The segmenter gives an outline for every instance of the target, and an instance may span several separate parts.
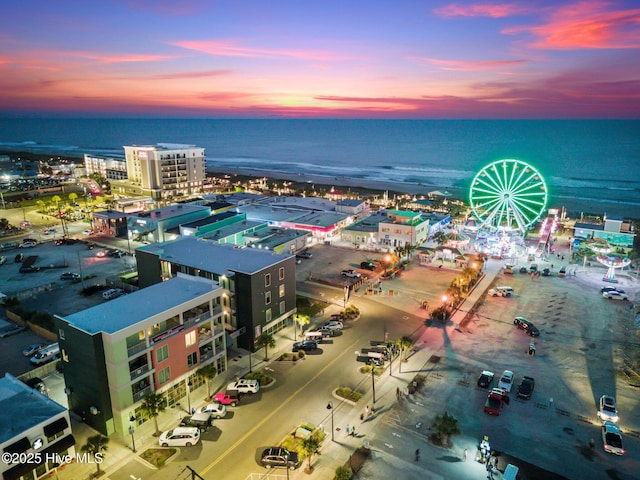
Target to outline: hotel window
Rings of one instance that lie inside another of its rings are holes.
[[[158,372],[158,380],[160,385],[165,383],[169,381],[170,379],[170,367],[166,367]]]
[[[286,310],[285,301],[281,301],[279,304],[279,311],[280,315],[284,314]]]
[[[156,351],[156,357],[157,363],[159,363],[167,359],[168,359],[168,345],[165,345],[161,347]]]
[[[188,347],[193,346],[196,342],[196,332],[195,330],[190,332],[185,335],[185,346]]]
[[[284,280],[285,276],[285,271],[284,267],[280,267],[282,268],[279,268],[279,280]]]
[[[284,284],[279,286],[279,297],[281,298],[285,296],[285,286]]]
[[[271,303],[271,292],[269,291],[267,292],[265,292],[265,304],[268,305]]]
[[[187,360],[188,368],[192,368],[194,366],[198,364],[197,352],[193,352],[187,356]]]
[[[271,274],[266,274],[265,277],[265,287],[269,287],[271,284]]]
[[[271,309],[267,309],[265,313],[265,320],[267,323],[271,321],[272,317],[272,314]]]

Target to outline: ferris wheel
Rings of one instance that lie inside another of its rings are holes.
[[[474,214],[483,226],[508,231],[518,230],[523,233],[542,216],[546,208],[547,198],[547,189],[543,178],[539,172],[530,165],[522,161],[513,159],[503,159],[491,163],[480,170],[473,179],[470,189],[470,203]]]

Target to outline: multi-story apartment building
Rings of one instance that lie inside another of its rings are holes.
[[[188,236],[172,241],[143,246],[136,250],[139,284],[142,289],[170,278],[180,273],[213,279],[230,292],[222,306],[227,313],[224,317],[228,345],[235,343],[242,348],[253,351],[255,339],[263,333],[273,333],[287,326],[291,317],[296,311],[296,301],[295,256],[286,254],[277,254],[269,250],[254,248],[239,248],[230,244],[219,244],[215,242]]]
[[[204,149],[192,145],[160,143],[156,145],[124,146],[127,170],[128,181],[140,186],[143,195],[148,195],[157,200],[168,199],[175,196],[189,195],[202,192],[206,176],[205,165],[205,154]]]
[[[387,219],[382,221],[378,225],[378,241],[381,246],[385,246],[393,248],[408,245],[421,246],[427,238],[429,230],[429,220],[425,219],[419,212],[392,210],[386,210]]]
[[[153,392],[162,393],[169,407],[179,402],[190,403],[189,391],[205,383],[205,379],[195,372],[204,365],[214,364],[219,372],[225,371],[227,363],[223,318],[228,314],[223,306],[228,293],[215,282],[204,278],[179,274],[172,278],[134,293],[114,299],[66,317],[56,316],[55,320],[61,352],[62,367],[70,409],[81,415],[89,425],[106,435],[116,432],[126,434],[133,420],[137,425],[147,421],[140,406],[145,395]]]
[[[68,410],[48,397],[7,373],[0,381],[0,451],[3,455],[3,460],[0,464],[0,478],[7,480],[19,480],[39,478],[55,474],[58,462],[52,461],[51,458],[64,458],[68,455],[75,459],[75,440],[71,431],[71,424]]]
[[[127,180],[127,168],[125,159],[120,159],[104,157],[100,157],[88,154],[84,154],[84,158],[86,173],[88,175],[97,174],[109,180]]]

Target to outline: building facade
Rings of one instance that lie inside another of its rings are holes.
[[[89,425],[106,435],[118,432],[125,435],[132,424],[138,425],[149,420],[144,414],[141,403],[146,395],[154,392],[162,394],[168,407],[181,401],[189,404],[189,391],[203,384],[205,380],[195,372],[204,365],[213,364],[219,373],[226,371],[227,365],[224,323],[226,290],[207,278],[179,275],[145,289],[109,301],[66,317],[56,316],[55,321],[70,409],[82,416]]]
[[[156,145],[124,146],[128,179],[132,183],[139,185],[144,195],[148,195],[157,200],[167,200],[173,197],[202,193],[206,174],[204,149],[194,145],[174,144],[161,144]]]
[[[101,157],[88,154],[84,154],[84,159],[85,167],[87,176],[94,174],[99,175],[109,180],[127,180],[127,168],[125,159],[120,159],[105,157]]]

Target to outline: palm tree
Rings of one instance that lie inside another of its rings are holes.
[[[142,401],[141,408],[142,413],[149,418],[153,418],[155,427],[155,436],[159,436],[160,432],[158,427],[157,418],[160,413],[166,409],[166,403],[164,398],[161,394],[155,393],[150,393],[145,396]]]
[[[217,374],[217,370],[216,366],[212,363],[211,363],[199,368],[196,372],[196,374],[204,379],[205,379],[207,390],[207,399],[211,398],[210,391],[210,381],[214,379]]]
[[[450,415],[445,411],[444,415],[436,415],[430,427],[434,430],[433,439],[445,446],[449,445],[451,436],[460,434],[461,432],[458,421],[454,416]]]
[[[312,435],[308,437],[303,439],[301,443],[299,448],[301,453],[303,457],[308,459],[308,465],[309,471],[312,467],[311,463],[313,455],[319,453],[320,442],[317,438]]]
[[[38,211],[41,213],[44,213],[45,211],[45,205],[44,201],[40,200],[37,200],[36,203],[38,207]]]
[[[406,362],[407,361],[406,354],[407,350],[413,347],[413,342],[411,338],[407,336],[404,336],[396,340],[396,345],[402,352],[402,357],[401,362]],[[401,368],[401,363],[400,364],[400,370]]]
[[[88,438],[86,443],[81,447],[81,451],[90,455],[94,460],[103,456],[108,447],[109,438],[99,434]],[[101,461],[95,461],[97,469],[96,476],[100,476],[101,472],[100,467]]]
[[[56,195],[55,195],[51,197],[51,202],[56,204],[56,212],[60,211],[59,210],[59,204],[61,200],[62,200],[60,196]]]
[[[78,195],[74,192],[73,192],[69,194],[68,197],[69,202],[74,203],[78,197]]]
[[[439,231],[434,234],[433,239],[438,245],[444,245],[448,240],[448,236],[443,231]]]
[[[258,348],[264,347],[265,351],[265,361],[269,360],[268,359],[268,348],[275,348],[276,344],[275,340],[271,334],[266,333],[262,333],[259,337],[256,338],[255,343]]]

